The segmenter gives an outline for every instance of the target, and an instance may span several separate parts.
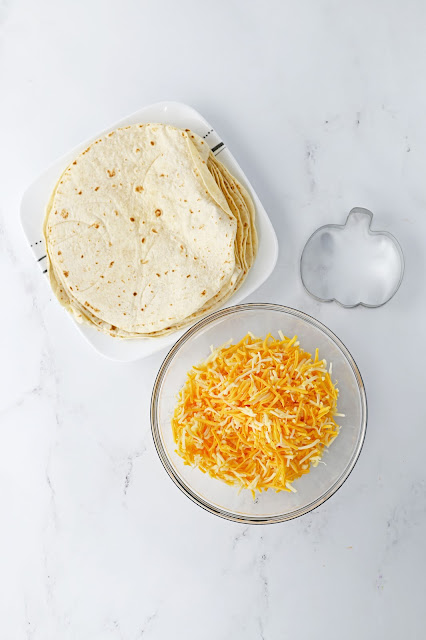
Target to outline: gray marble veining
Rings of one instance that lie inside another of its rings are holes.
[[[424,459],[426,414],[423,408],[426,232],[425,140],[426,5],[416,0],[408,4],[361,1],[354,5],[326,0],[286,3],[218,2],[208,7],[193,0],[137,3],[128,0],[118,3],[6,0],[0,3],[0,289],[1,293],[0,482],[1,525],[0,596],[0,637],[9,640],[147,640],[168,638],[270,640],[296,638],[419,640],[424,637],[425,547],[426,524]],[[165,98],[191,103],[208,117],[226,141],[256,189],[276,228],[281,250],[276,270],[252,300],[283,303],[312,314],[335,331],[353,354],[363,374],[369,401],[369,426],[361,458],[345,485],[324,505],[301,519],[268,527],[246,527],[217,519],[193,505],[169,480],[157,458],[150,434],[149,407],[151,388],[164,353],[127,365],[103,360],[84,343],[53,298],[26,245],[18,220],[19,201],[27,185],[51,162],[85,137],[141,106]],[[373,210],[377,228],[392,230],[406,254],[406,274],[397,295],[381,309],[345,309],[312,300],[304,290],[298,274],[300,253],[311,232],[327,223],[343,224],[350,208],[357,205]]]

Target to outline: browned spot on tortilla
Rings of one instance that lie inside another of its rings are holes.
[[[140,192],[144,190],[143,186],[142,186],[139,185],[135,187],[135,191],[138,192]]]
[[[115,215],[118,216],[119,214],[117,210],[114,210]]]
[[[158,232],[157,233],[156,228],[155,230],[153,227],[152,232],[157,234]]]
[[[133,296],[136,296],[137,294],[137,292],[135,292],[134,291]]]
[[[161,209],[157,209],[156,211],[155,209],[155,215],[158,217],[162,215],[162,211]]]
[[[136,152],[140,152],[140,148],[136,148],[135,151]]]
[[[192,215],[193,211],[193,210],[191,209],[189,210]]]
[[[111,325],[111,330],[113,331],[117,330],[117,327],[113,325]]]
[[[95,224],[90,225],[97,229],[98,227],[99,229],[99,224],[97,223],[93,223]]]
[[[110,137],[115,134],[115,131],[113,131],[109,133],[108,136],[109,137]]]
[[[204,291],[200,294],[203,296],[206,295],[206,290],[202,290]]]
[[[198,259],[195,255],[194,258],[194,260],[197,260]]]
[[[161,277],[159,273],[157,273],[155,274],[159,277]]]
[[[67,271],[63,271],[64,276],[67,277],[69,276],[69,272]]]
[[[69,214],[64,208],[61,212],[61,215],[65,220],[68,216]]]
[[[84,258],[84,255],[81,255],[81,258]]]
[[[141,243],[145,243],[145,238],[142,238],[141,241]]]
[[[149,143],[153,146],[156,144],[154,143],[156,142],[152,141]]]
[[[185,277],[189,278],[192,276],[189,274]]]
[[[61,255],[63,253],[60,251],[58,251],[58,255]]]
[[[81,195],[82,193],[81,189],[78,193],[78,195]]]
[[[130,221],[133,222],[135,221],[135,218],[134,217],[130,217]]]
[[[96,187],[95,187],[94,191],[96,191],[101,187],[98,186]]]
[[[73,165],[76,165],[77,163],[76,159],[73,163]]]
[[[114,261],[111,261],[109,267],[112,267],[114,265]]]
[[[111,169],[113,170],[107,170],[109,177],[114,177],[116,174],[115,169]]]

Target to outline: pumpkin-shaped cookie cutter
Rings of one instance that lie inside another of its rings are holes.
[[[393,235],[386,231],[371,231],[373,215],[367,208],[355,207],[350,212],[344,225],[330,224],[320,227],[309,238],[303,250],[300,261],[300,274],[304,288],[315,299],[324,302],[336,302],[344,308],[353,308],[359,306],[374,308],[382,306],[395,295],[401,284],[404,272],[404,256],[400,244]]]

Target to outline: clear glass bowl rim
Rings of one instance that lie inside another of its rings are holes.
[[[152,434],[156,450],[162,464],[172,481],[186,496],[199,506],[213,514],[231,521],[247,524],[269,524],[283,522],[299,517],[315,509],[331,497],[346,481],[353,469],[360,455],[365,439],[368,413],[366,391],[359,369],[352,355],[343,343],[330,329],[313,317],[303,312],[293,308],[273,303],[246,303],[225,308],[210,314],[195,324],[175,343],[166,356],[160,367],[154,383],[151,399],[150,417]],[[361,426],[355,449],[345,469],[337,480],[318,498],[305,506],[288,513],[268,517],[260,516],[245,516],[212,505],[195,494],[187,484],[182,481],[175,471],[163,446],[160,433],[158,414],[158,407],[162,383],[173,360],[177,355],[182,346],[201,330],[216,320],[239,312],[252,310],[273,311],[293,315],[305,321],[321,331],[333,341],[343,353],[352,369],[357,382],[361,405]]]

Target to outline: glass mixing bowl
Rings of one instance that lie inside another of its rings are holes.
[[[358,458],[365,438],[367,418],[366,394],[360,373],[354,360],[342,342],[326,327],[305,313],[281,305],[256,303],[230,307],[211,314],[189,329],[175,344],[162,363],[154,385],[151,403],[151,422],[154,441],[160,460],[174,483],[195,503],[214,514],[238,522],[256,524],[282,522],[307,513],[324,502],[339,489],[353,469]],[[199,469],[186,466],[176,453],[171,424],[177,394],[185,382],[187,372],[194,365],[205,359],[210,354],[210,346],[218,347],[231,338],[235,343],[249,331],[259,337],[270,333],[277,337],[279,329],[289,338],[296,334],[303,349],[313,354],[318,347],[320,358],[332,364],[332,379],[339,387],[338,411],[346,416],[337,420],[341,427],[339,435],[323,455],[321,464],[293,483],[297,493],[268,491],[257,493],[255,501],[249,491],[230,486],[203,473]]]

